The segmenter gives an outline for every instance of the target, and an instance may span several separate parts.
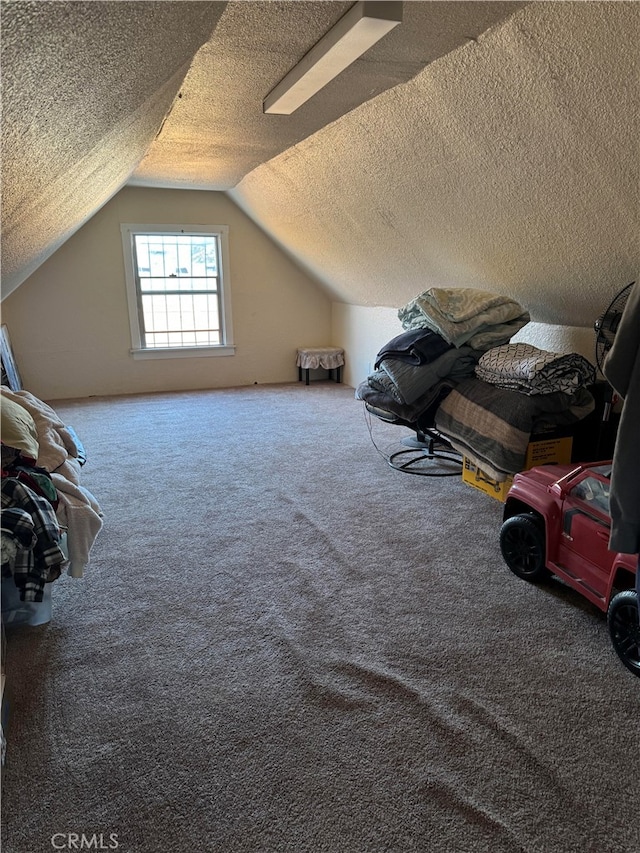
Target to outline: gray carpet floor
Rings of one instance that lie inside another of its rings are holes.
[[[52,402],[62,419],[77,430],[89,453],[82,481],[103,506],[104,521],[83,580],[63,577],[53,585],[53,619],[45,626],[10,630],[6,663],[10,705],[2,810],[4,853],[45,853],[72,841],[128,853],[410,853],[638,853],[640,849],[640,683],[615,658],[602,614],[558,581],[534,587],[511,575],[501,558],[498,541],[502,505],[456,478],[417,477],[391,469],[384,458],[410,431],[367,418],[349,386],[319,383]]]

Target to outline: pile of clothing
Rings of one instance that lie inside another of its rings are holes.
[[[0,386],[0,404],[2,448],[1,494],[2,512],[1,538],[2,576],[13,579],[22,602],[42,602],[46,584],[55,581],[65,568],[72,577],[81,577],[89,562],[89,553],[102,524],[102,511],[94,496],[80,484],[80,470],[85,459],[84,448],[73,430],[65,425],[51,407],[27,391],[13,391],[5,386]],[[63,549],[63,532],[66,542]]]
[[[529,314],[519,303],[508,297],[470,288],[445,289],[433,288],[420,294],[399,310],[397,315],[405,331],[387,343],[377,355],[373,373],[356,388],[356,398],[364,401],[368,410],[383,420],[423,427],[433,426],[434,414],[440,404],[458,384],[473,375],[477,364],[484,352],[506,342],[529,321]]]

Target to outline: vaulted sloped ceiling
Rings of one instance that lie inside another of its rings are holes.
[[[261,2],[243,0],[229,3],[212,36],[195,57],[178,97],[163,127],[129,182],[138,185],[189,187],[222,190],[232,189],[251,170],[340,118],[359,105],[414,77],[431,63],[475,38],[525,4],[509,2],[406,2],[402,5],[403,22],[290,116],[263,115],[262,99],[354,3],[350,2]]]
[[[230,194],[281,244],[326,285],[335,299],[359,305],[401,306],[428,287],[476,287],[517,297],[536,321],[590,327],[617,291],[640,274],[640,3],[535,2],[486,35],[434,63],[410,81],[365,104],[247,175]]]
[[[224,190],[338,300],[363,305],[398,306],[429,286],[476,286],[518,297],[538,321],[590,325],[608,297],[634,277],[640,262],[638,125],[640,5],[633,2],[405,2],[403,23],[292,116],[264,116],[261,100],[352,3],[255,0],[221,3],[162,0],[158,2],[2,0],[2,295],[12,291],[124,184]]]
[[[16,2],[1,3],[2,139],[2,274],[3,296],[12,291],[124,184],[151,144],[175,98],[195,52],[211,34],[224,9],[225,3],[69,2]]]
[[[404,4],[404,23],[292,117],[264,116],[261,102],[275,84],[351,6],[352,2],[246,1],[226,3],[162,0],[158,2],[2,0],[2,293],[8,295],[126,182],[149,186],[228,190],[253,169],[369,98],[412,77],[428,63],[463,44],[520,7],[520,3],[437,2]]]

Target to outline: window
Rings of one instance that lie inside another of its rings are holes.
[[[121,226],[123,242],[133,353],[134,357],[143,358],[206,355],[230,355],[234,353],[231,324],[230,287],[228,269],[228,226],[150,226],[125,224]]]
[[[609,484],[602,481],[596,477],[586,476],[581,482],[571,489],[570,494],[574,497],[581,499],[608,515],[610,511],[609,502]]]

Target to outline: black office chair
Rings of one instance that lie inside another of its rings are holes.
[[[403,426],[413,431],[415,436],[406,436],[400,440],[403,448],[393,452],[386,458],[389,465],[399,471],[416,475],[433,477],[460,476],[463,464],[462,455],[454,449],[448,439],[435,429],[434,423],[435,413],[439,405],[451,389],[443,388],[441,394],[414,420],[409,420],[364,399],[365,410],[386,423]]]

